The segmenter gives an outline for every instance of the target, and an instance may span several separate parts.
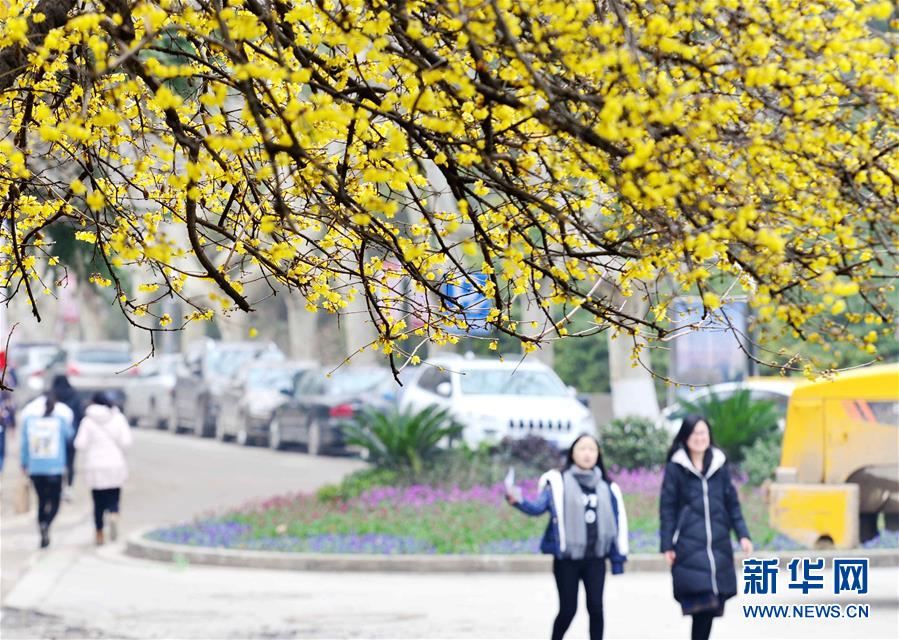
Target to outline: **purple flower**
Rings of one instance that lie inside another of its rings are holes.
[[[409,554],[434,553],[435,549],[430,543],[411,537],[404,537],[380,534],[328,534],[306,537],[304,544],[308,551],[323,553],[355,553],[378,554]]]
[[[248,535],[253,530],[250,525],[235,522],[219,521],[203,521],[194,523],[156,530],[149,533],[147,537],[153,540],[174,544],[215,547],[230,547],[235,541]]]
[[[516,554],[534,554],[540,552],[540,537],[534,537],[525,539],[506,539],[493,541],[482,544],[478,551],[481,554],[493,554],[497,555]]]
[[[613,469],[611,472],[612,479],[619,485],[623,494],[647,494],[656,495],[660,494],[663,475],[663,470],[641,469],[632,470],[622,469]]]

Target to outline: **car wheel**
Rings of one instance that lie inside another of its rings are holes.
[[[160,420],[158,416],[155,398],[151,397],[148,407],[148,411],[144,419],[147,426],[149,428],[156,426],[158,427]],[[141,422],[139,420],[135,422]]]
[[[859,516],[859,536],[860,542],[866,542],[874,538],[879,534],[878,525],[878,514],[860,513]]]
[[[219,416],[215,421],[215,438],[220,441],[224,442],[229,439],[225,429],[224,418],[223,416]]]
[[[282,449],[281,429],[279,420],[275,418],[270,425],[269,434],[269,447],[273,450],[278,450]]]
[[[318,456],[321,449],[321,428],[319,422],[314,420],[309,423],[307,438],[307,451],[309,455]]]
[[[204,437],[204,431],[207,418],[207,406],[205,402],[202,402],[199,407],[195,419],[194,432],[197,437]]]
[[[179,427],[179,418],[176,406],[175,407],[174,403],[169,414],[166,427],[169,432],[174,433],[178,433]]]

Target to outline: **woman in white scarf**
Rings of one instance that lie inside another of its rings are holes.
[[[539,483],[540,494],[535,501],[524,500],[512,490],[508,490],[507,501],[526,514],[536,516],[549,511],[551,518],[541,544],[541,551],[554,555],[553,570],[559,594],[560,607],[552,629],[552,640],[561,640],[576,614],[579,584],[583,582],[586,590],[591,640],[597,640],[603,636],[603,595],[606,571],[606,559],[610,559],[613,574],[622,573],[628,550],[626,513],[620,489],[609,478],[604,466],[598,441],[592,435],[584,434],[574,441],[568,453],[567,463],[562,471],[552,470],[542,476]]]

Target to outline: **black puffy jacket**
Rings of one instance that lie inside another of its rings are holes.
[[[683,449],[676,451],[666,466],[660,502],[660,532],[662,552],[674,550],[677,555],[672,569],[674,597],[679,601],[711,593],[717,595],[722,602],[738,593],[730,533],[733,529],[739,538],[750,536],[742,515],[736,490],[731,480],[724,453],[716,448],[712,448],[710,463],[704,475],[697,471]]]

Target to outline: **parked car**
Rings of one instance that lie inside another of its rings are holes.
[[[172,409],[172,398],[176,381],[176,369],[182,358],[180,354],[161,354],[141,363],[139,372],[127,385],[124,411],[133,426],[156,428],[165,428]]]
[[[744,388],[750,392],[750,399],[757,401],[767,400],[775,402],[779,415],[778,425],[782,432],[784,428],[787,406],[793,390],[802,379],[796,379],[777,377],[751,377],[744,381],[721,383],[701,388],[697,388],[682,395],[681,399],[686,400],[691,403],[702,403],[710,400],[713,396],[721,400],[728,398]],[[676,434],[680,427],[683,419],[689,412],[681,400],[677,400],[662,410],[657,422],[658,426],[663,427],[672,434]]]
[[[319,364],[309,361],[287,361],[278,363],[267,363],[249,367],[241,374],[231,379],[222,393],[221,400],[222,409],[217,416],[216,425],[216,437],[221,440],[229,440],[233,438],[241,445],[253,444],[259,440],[268,438],[269,426],[276,410],[290,399],[299,377],[312,370],[317,368]]]
[[[201,437],[214,435],[216,420],[220,407],[220,397],[229,379],[249,364],[256,361],[284,361],[284,355],[273,343],[255,342],[218,342],[210,340],[191,345],[177,369],[177,376],[168,425],[169,430],[175,432],[186,429]]]
[[[397,385],[390,370],[382,367],[344,366],[331,372],[333,368],[324,368],[308,372],[299,379],[292,395],[287,402],[277,409],[269,427],[269,446],[273,449],[280,449],[292,444],[303,444],[311,455],[317,455],[325,449],[336,449],[345,447],[342,425],[365,406],[386,410],[395,404]]]
[[[35,342],[33,343],[15,343],[10,345],[8,353],[8,364],[15,372],[17,383],[14,393],[15,401],[19,406],[23,406],[32,399],[45,391],[52,381],[51,373],[64,367],[66,353],[59,344],[47,342]]]
[[[71,384],[85,400],[89,400],[90,396],[99,391],[105,391],[114,398],[119,407],[124,407],[125,387],[139,372],[140,368],[128,342],[122,341],[109,341],[90,343],[69,343],[65,345],[66,357],[64,361],[56,363],[51,370],[47,383],[52,382],[52,378],[58,374],[65,374]]]
[[[433,405],[447,409],[464,427],[463,440],[471,446],[484,442],[496,442],[505,437],[541,436],[559,449],[566,449],[582,433],[596,434],[596,426],[590,410],[577,398],[575,389],[566,386],[551,368],[541,362],[502,362],[485,358],[443,356],[429,360],[429,366],[420,367],[419,375],[409,382],[402,396],[399,408],[417,411]]]

